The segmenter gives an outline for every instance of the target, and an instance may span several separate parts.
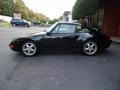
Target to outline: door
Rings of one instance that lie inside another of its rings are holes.
[[[16,25],[19,25],[20,23],[20,19],[16,19],[15,22]]]
[[[73,49],[74,45],[74,41],[75,42],[77,38],[75,34],[76,25],[72,24],[62,23],[64,24],[60,24],[58,30],[58,32],[56,33],[58,33],[56,37],[56,44],[58,49],[66,50],[70,50]]]
[[[41,48],[41,49],[46,50],[55,50],[57,47],[56,40],[57,42],[58,31],[59,25],[56,25],[49,34],[46,35],[41,38],[40,37],[39,44]]]

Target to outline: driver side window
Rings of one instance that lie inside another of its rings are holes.
[[[58,34],[59,33],[61,34],[74,33],[75,31],[76,26],[71,24],[61,24],[59,28]]]
[[[53,30],[52,33],[55,34],[63,34],[74,33],[76,28],[76,26],[71,24],[61,24],[57,25]]]

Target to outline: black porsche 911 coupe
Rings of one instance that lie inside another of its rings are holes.
[[[53,50],[54,49],[73,50],[77,50],[82,52],[83,54],[88,55],[95,55],[100,49],[100,51],[105,49],[109,47],[112,41],[111,41],[109,37],[98,31],[91,28],[85,27],[82,26],[82,25],[75,23],[57,22],[45,31],[45,29],[43,32],[37,33],[23,37],[14,39],[12,41],[9,45],[9,46],[12,50],[21,52],[25,55],[28,56],[32,56],[36,55],[39,51],[45,50],[49,50],[49,49]]]

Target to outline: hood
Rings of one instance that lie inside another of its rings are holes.
[[[18,35],[14,37],[13,36],[13,41],[20,39],[27,38],[33,38],[37,36],[42,36],[46,35],[46,32],[37,32],[35,33],[31,33],[18,36],[20,35]]]
[[[45,32],[34,32],[36,33],[31,33],[25,35],[31,36],[40,35],[45,35],[47,33]]]
[[[30,33],[22,35],[18,35],[13,38],[28,38],[40,35],[41,36],[46,35],[46,32],[36,32],[34,33]]]

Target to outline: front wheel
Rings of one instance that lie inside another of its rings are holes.
[[[21,47],[21,50],[24,55],[27,56],[33,56],[37,54],[37,47],[35,43],[31,41],[29,41],[25,42]]]
[[[95,41],[89,40],[90,41],[86,41],[84,44],[82,50],[83,48],[83,53],[87,55],[91,56],[96,54],[98,50],[98,46],[96,42]]]
[[[12,26],[16,26],[16,24],[12,24]]]

